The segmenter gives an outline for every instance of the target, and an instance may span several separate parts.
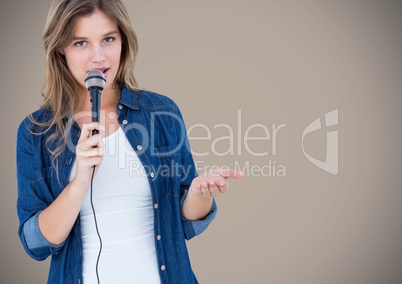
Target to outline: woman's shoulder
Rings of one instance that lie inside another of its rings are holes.
[[[19,133],[24,132],[35,132],[42,131],[47,127],[43,126],[52,119],[54,114],[51,110],[42,107],[37,110],[26,116],[21,122],[19,126],[18,131]]]
[[[129,91],[137,102],[137,103],[141,105],[160,108],[171,107],[177,109],[178,109],[178,107],[174,100],[169,97],[166,95],[148,90],[144,89],[140,89],[136,90],[129,90]]]
[[[49,119],[52,119],[54,115],[53,111],[52,111],[49,109],[42,107],[40,108],[29,115],[37,121],[42,123],[45,122],[49,121]]]

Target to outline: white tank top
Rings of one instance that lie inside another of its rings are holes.
[[[139,283],[160,284],[154,239],[153,207],[150,187],[141,162],[125,136],[123,131],[120,127],[116,132],[103,139],[105,146],[105,154],[101,165],[93,181],[93,199],[99,231],[102,239],[103,246],[98,269],[101,284],[129,284]],[[99,240],[96,232],[90,200],[90,193],[89,189],[80,211],[80,216],[83,247],[83,282],[87,284],[97,283],[96,274],[96,263],[99,251]],[[71,181],[75,175],[75,162],[69,177]]]

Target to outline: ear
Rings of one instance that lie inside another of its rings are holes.
[[[65,55],[65,52],[63,48],[60,48],[56,51],[59,51],[57,52],[63,55]]]

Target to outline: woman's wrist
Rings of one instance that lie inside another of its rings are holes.
[[[197,195],[192,192],[191,188],[190,188],[184,201],[182,210],[184,218],[191,221],[200,220],[206,217],[211,210],[213,197],[212,195],[206,196],[208,195]]]

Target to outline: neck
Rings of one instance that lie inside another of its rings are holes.
[[[116,106],[120,98],[120,88],[117,84],[114,88],[111,87],[103,90],[101,93],[101,109],[115,109]],[[90,95],[88,90],[85,90],[84,97],[83,101],[79,107],[74,113],[89,111],[91,110]]]
[[[108,88],[103,90],[101,94],[101,101],[100,122],[106,129],[104,133],[102,131],[101,135],[102,137],[106,135],[106,136],[118,129],[119,125],[117,119],[116,106],[120,98],[120,89],[117,85],[115,88]],[[86,91],[82,102],[79,108],[74,112],[74,116],[73,118],[81,129],[83,124],[91,122],[91,110],[90,95],[88,91]]]
[[[113,86],[115,87],[111,87],[107,89],[104,89],[101,94],[101,108],[115,107],[117,104],[120,98],[120,87],[117,85]]]

